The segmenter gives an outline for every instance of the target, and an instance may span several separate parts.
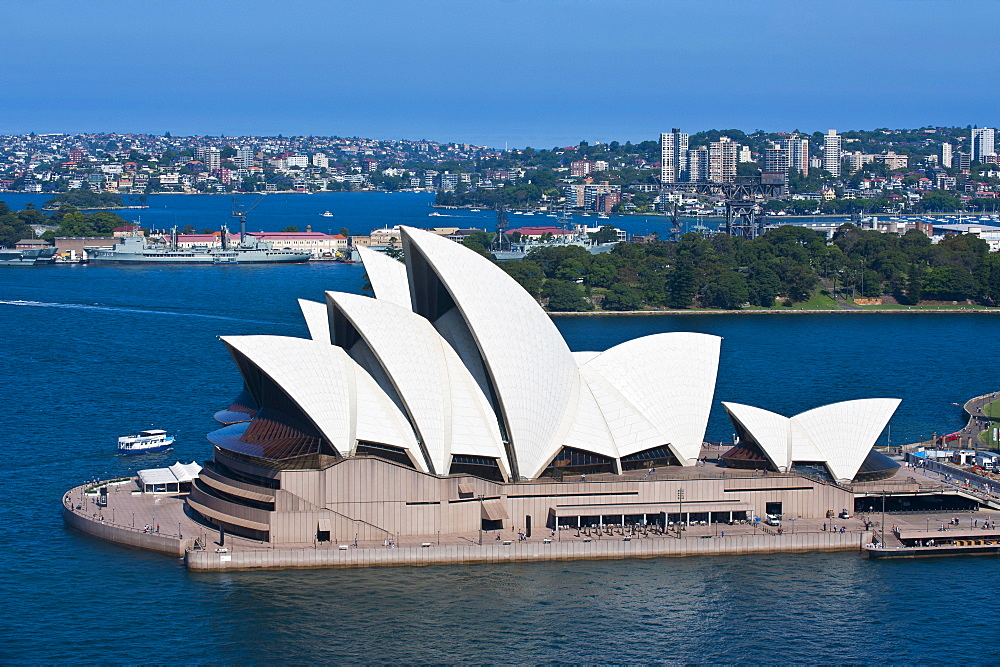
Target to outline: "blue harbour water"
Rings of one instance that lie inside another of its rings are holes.
[[[550,563],[495,566],[190,574],[178,560],[93,540],[63,527],[58,508],[63,490],[84,480],[211,456],[205,433],[215,427],[210,415],[239,391],[240,377],[217,336],[239,334],[307,335],[295,299],[322,299],[323,290],[359,291],[361,266],[317,264],[303,266],[153,267],[68,266],[0,271],[0,339],[5,357],[0,372],[0,445],[4,501],[0,506],[3,556],[0,560],[0,662],[547,662],[683,662],[992,663],[1000,657],[992,646],[994,587],[1000,564],[992,557],[901,562],[864,560],[854,553]],[[716,399],[749,403],[789,415],[839,399],[897,396],[904,400],[891,423],[892,442],[907,442],[961,426],[960,402],[1000,387],[994,355],[999,319],[989,315],[896,314],[882,315],[560,317],[555,320],[574,350],[599,350],[640,335],[665,331],[697,331],[724,336]],[[353,194],[305,197],[338,214],[333,224],[359,231],[387,223],[444,224],[444,218],[426,218],[426,196]],[[179,436],[174,451],[135,459],[113,455],[118,434],[159,425]],[[224,222],[228,199],[168,196],[163,215],[200,228],[207,210]],[[718,405],[709,423],[708,438],[729,439],[732,431]],[[296,224],[276,216],[264,229]],[[513,353],[531,345],[511,340]]]

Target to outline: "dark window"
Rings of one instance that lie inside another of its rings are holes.
[[[835,482],[825,463],[821,462],[799,461],[793,461],[790,470],[805,477],[820,480],[826,482]]]
[[[859,482],[875,481],[884,479],[894,476],[899,467],[898,463],[884,454],[872,449],[865,458],[853,480]]]
[[[623,470],[645,469],[652,468],[659,466],[667,466],[678,465],[678,461],[671,451],[668,446],[664,445],[626,456],[621,459]]]
[[[367,456],[379,458],[413,468],[414,466],[410,458],[404,449],[379,443],[359,442],[356,449],[356,456]]]
[[[496,458],[465,455],[453,455],[451,464],[449,474],[453,475],[460,474],[469,475],[493,481],[503,481],[503,477]]]
[[[560,473],[585,474],[592,474],[606,472],[614,472],[614,462],[611,458],[590,452],[569,447],[563,447],[545,471],[542,476],[556,476]]]

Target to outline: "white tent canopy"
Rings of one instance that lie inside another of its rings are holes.
[[[138,471],[140,485],[144,492],[180,492],[180,483],[189,483],[198,477],[201,467],[197,462],[185,464],[178,462],[171,466],[166,468],[146,469]]]

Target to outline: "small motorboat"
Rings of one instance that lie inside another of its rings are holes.
[[[118,437],[118,450],[120,454],[137,454],[163,451],[171,447],[175,440],[175,436],[168,436],[166,430],[156,429],[142,430],[138,434]]]
[[[328,210],[319,215],[321,215],[323,217],[334,217],[334,214]]]

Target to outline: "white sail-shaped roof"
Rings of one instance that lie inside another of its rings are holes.
[[[278,336],[223,336],[222,341],[241,354],[275,382],[300,408],[341,455],[353,454],[358,440],[391,445],[408,450],[419,469],[427,471],[414,434],[406,418],[366,372],[339,347],[307,339]]]
[[[592,396],[614,442],[617,457],[622,457],[649,449],[669,444],[669,440],[610,382],[594,368],[585,365],[580,367],[582,379],[588,392]],[[591,447],[575,443],[570,445],[587,450]],[[578,411],[585,410],[587,403],[582,400]],[[570,435],[576,435],[574,430]]]
[[[854,478],[872,447],[901,401],[893,398],[872,398],[835,403],[810,410],[789,418],[755,407],[725,402],[724,406],[734,423],[738,423],[758,444],[773,464],[780,470],[786,470],[795,462],[823,462],[834,478],[841,481],[848,481]]]
[[[485,396],[456,353],[438,333],[427,319],[395,304],[352,294],[327,292],[329,306],[340,316],[346,317],[364,340],[396,391],[420,438],[429,460],[431,472],[447,475],[451,454],[458,453],[497,458],[506,475],[506,457],[497,421]]]
[[[732,422],[752,437],[779,471],[787,471],[792,461],[792,442],[790,420],[785,416],[756,407],[728,402],[722,403]],[[819,460],[813,458],[803,460]]]
[[[418,303],[441,304],[437,281],[446,289],[473,336],[486,367],[516,459],[517,473],[531,479],[539,475],[562,444],[559,439],[566,426],[567,411],[576,405],[580,382],[576,363],[559,331],[538,304],[516,281],[487,259],[448,239],[422,230],[401,226],[409,269],[414,310],[434,320],[441,312],[421,312]],[[418,271],[413,264],[422,262]]]
[[[853,479],[867,455],[900,403],[901,399],[889,398],[874,398],[846,401],[824,406],[801,413],[790,419],[803,436],[793,439],[793,453],[797,443],[806,437],[824,456],[824,460],[836,479]]]
[[[600,374],[650,423],[659,431],[662,440],[659,444],[668,444],[683,465],[693,465],[699,456],[713,400],[721,340],[718,336],[694,333],[677,332],[651,335],[617,345],[587,361],[583,366]],[[627,449],[619,452],[623,456],[637,452]]]
[[[361,258],[370,283],[376,298],[381,301],[388,302],[406,308],[411,308],[409,285],[406,267],[403,263],[385,254],[363,246],[355,247]]]
[[[331,340],[328,313],[326,304],[302,299],[297,299],[305,320],[312,340],[329,343]]]

